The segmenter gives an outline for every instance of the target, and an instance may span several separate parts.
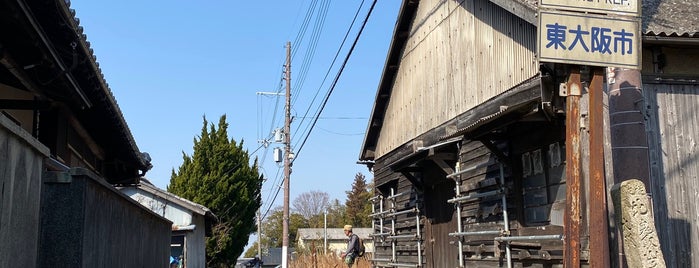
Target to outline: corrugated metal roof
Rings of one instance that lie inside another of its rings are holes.
[[[138,185],[137,188],[155,195],[177,204],[198,214],[209,218],[214,220],[218,220],[211,210],[204,206],[166,191],[155,186],[145,178],[141,180],[141,184]],[[118,187],[119,189],[128,187]]]
[[[698,37],[699,29],[699,1],[695,0],[643,0],[642,19],[643,17],[642,28],[642,33],[649,35],[660,35],[672,37]]]

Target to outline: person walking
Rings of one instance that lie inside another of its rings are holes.
[[[352,225],[345,225],[343,229],[344,233],[348,238],[348,243],[347,248],[345,252],[341,254],[341,258],[344,258],[344,262],[347,264],[348,268],[350,268],[354,265],[355,259],[357,255],[357,248],[359,239],[357,235],[353,233],[352,229]]]

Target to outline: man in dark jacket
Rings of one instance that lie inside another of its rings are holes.
[[[357,256],[358,236],[352,232],[352,225],[345,225],[343,229],[345,234],[348,238],[348,243],[347,250],[343,253],[341,255],[345,262],[348,266],[348,268],[352,267]]]

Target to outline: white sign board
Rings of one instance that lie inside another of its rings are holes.
[[[640,69],[641,47],[640,20],[636,18],[617,18],[579,13],[540,11],[538,31],[538,54],[541,62],[552,62],[596,66],[607,66]]]
[[[640,10],[641,6],[640,4],[641,0],[540,0],[540,7],[562,10],[573,10],[585,12],[606,13],[616,13],[631,16],[639,17],[641,12]]]

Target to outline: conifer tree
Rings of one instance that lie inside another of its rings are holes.
[[[239,144],[233,139],[229,139],[227,129],[226,116],[222,115],[218,123],[218,127],[208,123],[205,116],[200,136],[194,139],[193,154],[190,156],[183,152],[183,162],[176,173],[173,168],[168,191],[182,197],[207,207],[218,217],[218,221],[212,229],[213,233],[206,241],[208,267],[226,267],[235,265],[236,259],[241,255],[251,233],[256,232],[255,214],[261,203],[260,195],[261,183],[256,158],[251,165],[248,152],[243,149],[243,140]]]
[[[371,223],[369,216],[371,212],[371,203],[367,201],[371,198],[371,193],[369,190],[369,185],[367,185],[365,177],[362,173],[356,173],[354,181],[352,185],[352,190],[346,192],[347,196],[346,209],[346,222],[357,227],[369,227]]]

